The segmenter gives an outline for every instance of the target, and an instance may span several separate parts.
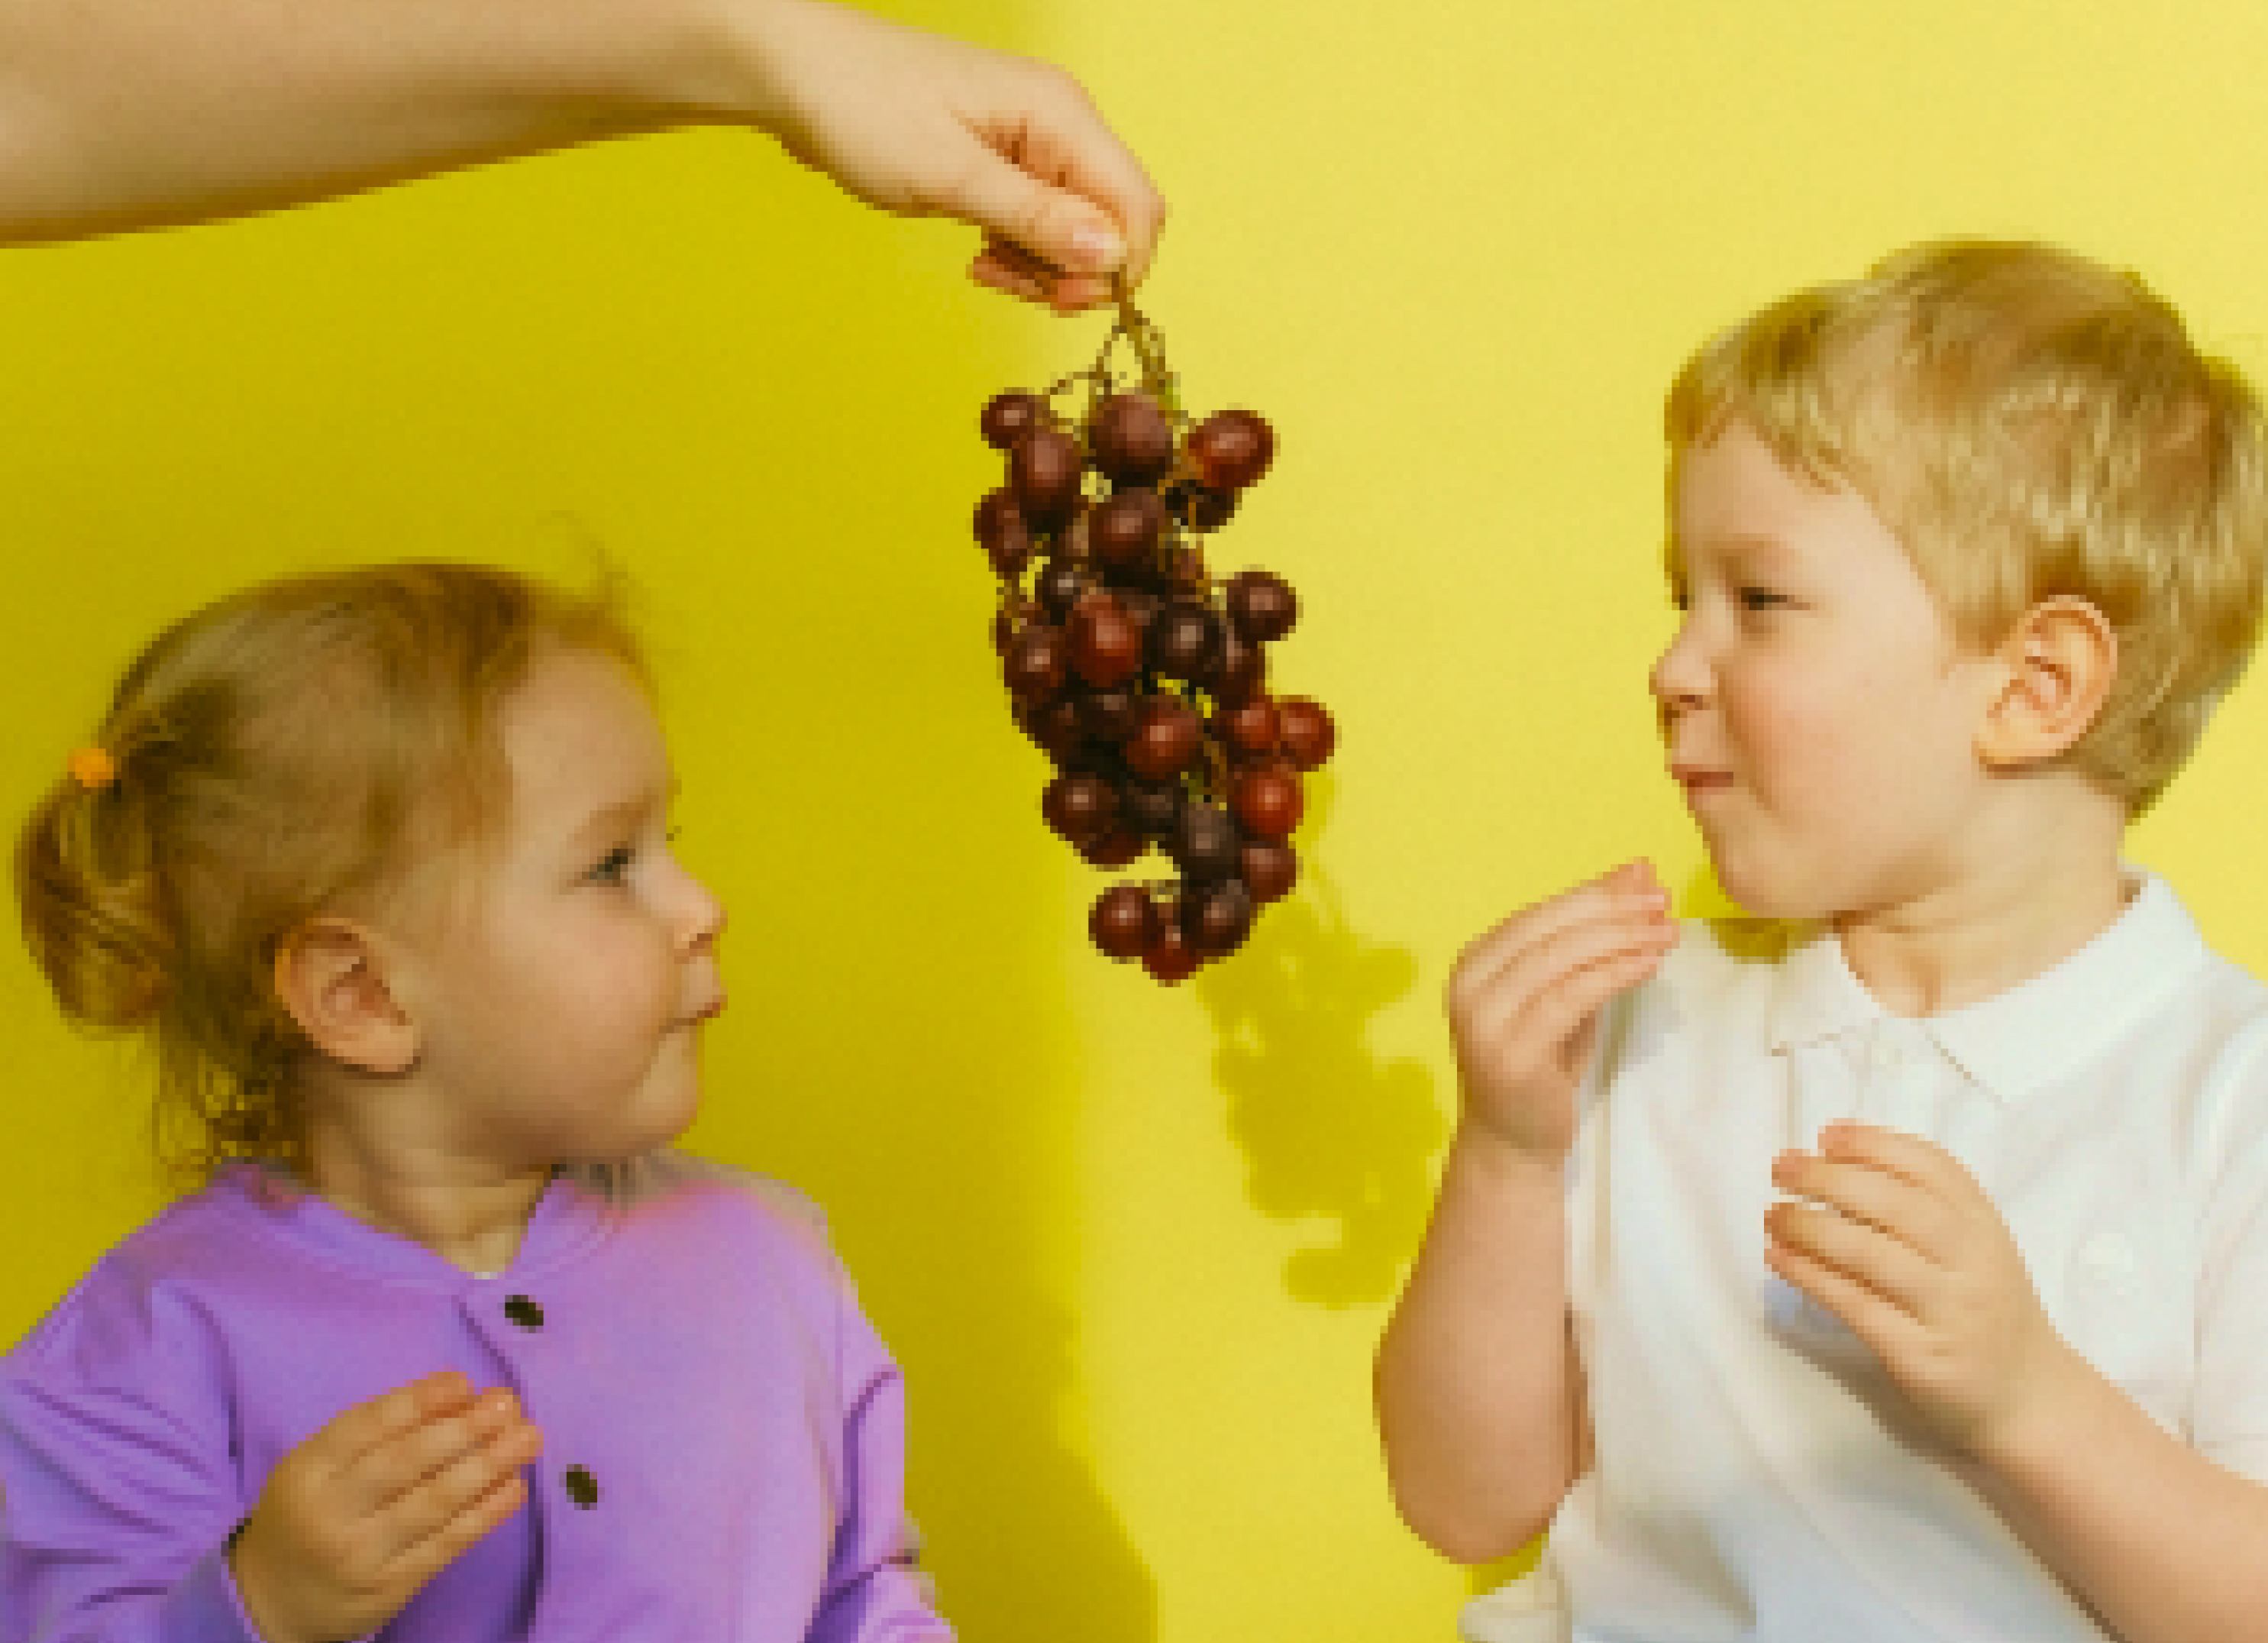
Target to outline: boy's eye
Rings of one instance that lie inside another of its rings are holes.
[[[635,851],[626,844],[610,850],[590,872],[589,878],[594,881],[608,883],[621,882],[635,858]]]
[[[1744,586],[1740,591],[1740,602],[1744,609],[1754,611],[1784,605],[1788,602],[1786,596],[1772,590],[1753,586]]]

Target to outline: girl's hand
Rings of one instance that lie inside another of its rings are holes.
[[[1468,947],[1449,982],[1447,1000],[1466,1124],[1526,1154],[1556,1162],[1573,1140],[1573,1095],[1594,1050],[1596,1014],[1609,1000],[1651,976],[1677,939],[1667,894],[1647,864],[1638,861],[1514,915]]]
[[[498,1388],[475,1398],[463,1374],[449,1372],[429,1376],[346,1410],[277,1462],[236,1541],[230,1561],[246,1609],[267,1643],[329,1643],[373,1632],[393,1617],[428,1580],[519,1507],[526,1492],[519,1470],[541,1452],[541,1433],[520,1415],[512,1393]]]
[[[1082,88],[1064,72],[1044,63],[918,31],[823,0],[763,0],[750,9],[762,92],[755,119],[792,153],[865,202],[900,214],[953,216],[983,230],[987,244],[969,270],[977,282],[1070,312],[1105,300],[1115,271],[1131,287],[1145,274],[1166,207],[1141,166],[1103,122]]]
[[[1913,1135],[1845,1122],[1822,1131],[1820,1154],[1786,1152],[1773,1164],[1772,1181],[1800,1201],[1777,1203],[1767,1213],[1770,1268],[1844,1323],[1874,1353],[1933,1434],[1957,1455],[1987,1461],[2016,1418],[2038,1404],[2080,1363],[2046,1316],[2006,1222],[1968,1171],[1945,1150]]]

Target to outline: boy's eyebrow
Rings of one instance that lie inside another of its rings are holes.
[[[1736,561],[1755,557],[1785,561],[1799,557],[1797,551],[1783,540],[1774,536],[1746,532],[1735,532],[1719,534],[1705,534],[1697,539],[1701,545],[1719,557]],[[1665,554],[1670,564],[1681,563],[1691,549],[1692,542],[1672,534]]]
[[[639,821],[658,809],[666,809],[681,792],[681,782],[673,772],[666,786],[658,790],[651,788],[602,806],[590,813],[571,836],[576,842],[615,830],[627,824]]]

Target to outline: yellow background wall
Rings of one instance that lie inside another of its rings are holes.
[[[1638,852],[1701,894],[1699,850],[1659,765],[1642,674],[1669,629],[1658,568],[1661,387],[1705,332],[1795,284],[1851,273],[1897,243],[1953,232],[2048,236],[2146,272],[2214,346],[2268,375],[2268,12],[2253,4],[1681,4],[1350,5],[900,0],[895,14],[1066,63],[1151,162],[1175,213],[1146,302],[1196,407],[1248,403],[1278,423],[1280,459],[1214,555],[1289,573],[1307,603],[1278,676],[1332,704],[1343,726],[1303,890],[1233,963],[1170,992],[1086,949],[1082,912],[1101,883],[1042,829],[1040,758],[1008,725],[985,630],[990,584],[966,522],[995,465],[974,433],[983,399],[1083,364],[1104,328],[1024,313],[960,282],[966,235],[866,214],[743,135],[693,133],[622,144],[230,226],[0,254],[0,795],[17,815],[90,723],[113,674],[159,622],[220,589],[284,567],[411,554],[490,557],[573,574],[599,545],[638,578],[686,784],[687,848],[732,908],[732,1011],[714,1028],[700,1147],[795,1181],[820,1197],[914,1389],[916,1500],[965,1635],[1009,1643],[1445,1640],[1469,1578],[1419,1549],[1387,1505],[1366,1405],[1368,1352],[1419,1229],[1454,1099],[1437,1000],[1458,946],[1515,906]],[[151,1203],[132,1062],[68,1035],[15,947],[0,954],[10,1158],[0,1339],[12,1340]],[[2227,951],[2268,968],[2268,882],[2256,859],[2268,686],[2241,690],[2134,850],[2173,875]]]

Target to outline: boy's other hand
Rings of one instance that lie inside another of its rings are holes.
[[[769,92],[758,119],[792,153],[865,202],[897,213],[953,216],[982,230],[986,244],[969,270],[978,283],[1070,312],[1107,300],[1115,273],[1134,287],[1146,272],[1167,208],[1147,174],[1071,76],[1047,63],[911,29],[825,0],[767,0],[756,54]]]
[[[1573,1138],[1573,1095],[1594,1050],[1597,1013],[1612,998],[1651,976],[1678,937],[1666,891],[1646,862],[1635,862],[1513,915],[1466,947],[1449,980],[1447,1001],[1459,1071],[1464,1123],[1524,1153],[1550,1160],[1564,1156]]]
[[[2042,1404],[2078,1359],[2049,1320],[2005,1219],[1967,1170],[1948,1153],[1922,1138],[1868,1125],[1839,1122],[1822,1130],[1819,1153],[1786,1153],[1773,1165],[1772,1182],[1793,1197],[1767,1212],[1767,1265],[1847,1326],[1874,1354],[1933,1436],[1959,1456],[1987,1460],[2017,1418]]]
[[[428,1376],[346,1410],[277,1462],[229,1556],[246,1610],[267,1643],[327,1643],[373,1632],[394,1616],[428,1580],[519,1507],[526,1492],[519,1471],[541,1452],[541,1433],[521,1414],[511,1392],[497,1388],[475,1397],[464,1375],[450,1372]]]

